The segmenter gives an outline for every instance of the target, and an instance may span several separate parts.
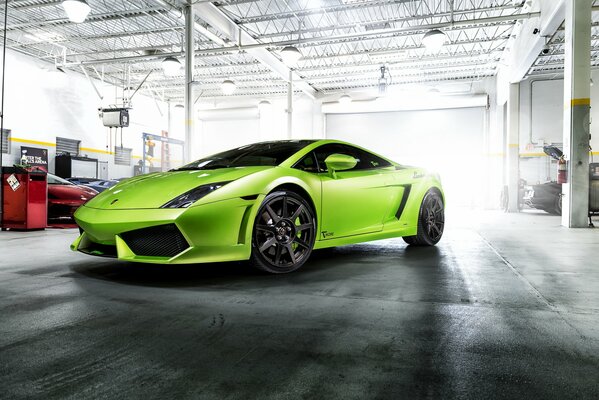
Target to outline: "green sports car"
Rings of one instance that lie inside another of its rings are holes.
[[[288,140],[256,143],[213,155],[167,172],[147,174],[126,180],[106,190],[78,209],[74,217],[82,232],[70,248],[90,255],[114,257],[127,261],[168,264],[182,264],[240,260],[249,260],[253,266],[270,273],[287,273],[299,268],[308,260],[311,250],[400,236],[410,245],[435,245],[442,237],[444,226],[444,198],[439,177],[420,168],[403,166],[357,146],[335,140]]]

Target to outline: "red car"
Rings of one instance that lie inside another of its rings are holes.
[[[73,215],[77,208],[98,194],[96,190],[83,186],[76,185],[64,179],[52,174],[47,174],[48,192],[48,223],[61,224],[74,224]]]

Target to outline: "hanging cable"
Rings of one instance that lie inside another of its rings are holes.
[[[0,118],[0,224],[2,220],[3,206],[2,187],[1,182],[2,174],[3,146],[2,146],[4,139],[4,110],[5,88],[6,47],[7,33],[7,22],[8,4],[8,0],[5,0],[4,20],[3,35],[2,67],[2,73],[1,82],[2,86],[1,91]]]

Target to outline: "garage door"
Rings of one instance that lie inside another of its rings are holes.
[[[482,186],[484,164],[482,159],[485,109],[481,107],[455,109],[348,114],[326,114],[326,137],[351,142],[372,150],[402,164],[421,166],[440,173],[445,190],[448,204],[464,206],[476,206],[482,204],[483,199]]]
[[[254,118],[250,119],[216,120],[202,121],[201,135],[202,139],[201,150],[201,156],[205,156],[238,147],[247,144],[259,141],[259,131],[260,133],[259,119]]]

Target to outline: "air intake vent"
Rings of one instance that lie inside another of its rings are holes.
[[[2,131],[2,135],[1,148],[2,153],[9,154],[10,152],[10,140],[11,130],[7,129],[3,129]]]
[[[189,248],[189,245],[175,224],[168,224],[141,229],[122,233],[120,236],[134,253],[139,256],[168,257],[172,257]]]
[[[114,161],[116,165],[123,165],[130,166],[131,164],[131,155],[132,149],[130,148],[118,147],[120,146],[115,146],[114,151],[115,157]]]
[[[65,138],[60,137],[56,137],[56,155],[63,154],[68,154],[72,156],[78,156],[79,154],[81,141]]]

